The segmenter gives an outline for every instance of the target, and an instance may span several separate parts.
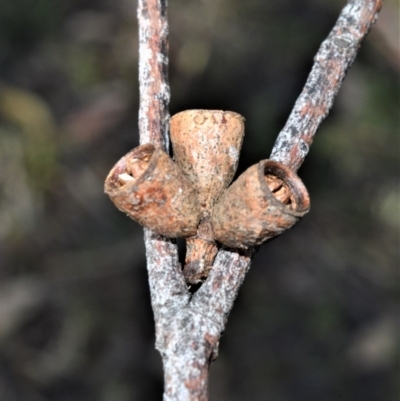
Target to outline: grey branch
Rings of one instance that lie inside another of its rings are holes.
[[[174,242],[145,230],[146,253],[152,304],[156,326],[156,346],[163,358],[165,381],[164,401],[207,401],[208,367],[217,354],[219,339],[241,285],[250,266],[252,253],[242,254],[234,251],[220,250],[207,280],[193,296],[189,293],[178,259],[177,247]],[[354,59],[361,43],[375,21],[382,4],[382,0],[350,0],[342,11],[338,20],[328,37],[322,44],[314,60],[314,64],[303,90],[298,98],[285,126],[278,136],[270,157],[285,164],[294,170],[299,168],[309,150],[314,136],[331,107],[347,71]],[[167,77],[168,57],[167,0],[139,0],[138,10],[139,32],[139,71],[140,95],[139,128],[141,144],[152,143],[168,150],[168,119],[169,86]]]
[[[378,13],[384,0],[350,0],[342,11],[334,27],[327,38],[322,44],[314,59],[314,64],[304,87],[293,109],[285,126],[278,136],[272,151],[271,158],[288,166],[295,171],[299,168],[308,152],[314,136],[322,122],[328,114],[344,79],[347,71],[353,62],[361,43],[377,19]]]
[[[139,88],[140,96],[139,119],[140,144],[151,143],[168,151],[168,143],[169,115],[168,106],[170,95],[167,72],[168,68],[168,35],[167,4],[166,0],[139,0],[138,5],[139,37]],[[176,244],[172,241],[155,234],[149,230],[145,228],[145,239],[146,255],[152,304],[158,333],[158,322],[169,318],[172,310],[178,309],[183,305],[187,304],[189,297],[186,284],[181,273],[181,267],[178,260],[178,252]]]

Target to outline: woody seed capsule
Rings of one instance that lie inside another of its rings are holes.
[[[185,264],[183,272],[187,282],[193,284],[203,281],[207,277],[218,249],[215,241],[210,218],[212,208],[225,188],[230,184],[236,171],[244,133],[244,118],[235,112],[216,110],[187,110],[174,115],[170,120],[170,131],[175,160],[196,190],[201,210],[201,221],[195,236],[187,238],[187,248]]]
[[[240,115],[231,111],[209,110],[187,110],[174,115],[170,120],[170,131],[175,161],[196,189],[202,211],[209,212],[216,201],[225,188],[230,184],[236,171],[244,134],[244,118]]]
[[[169,237],[185,237],[195,235],[200,217],[200,210],[195,191],[189,181],[183,174],[178,167],[164,151],[149,144],[135,148],[121,159],[112,169],[105,182],[105,191],[109,196],[118,209],[126,213],[140,224],[162,235]]]
[[[294,225],[309,211],[310,201],[307,190],[298,176],[288,168],[280,163],[269,160],[263,160],[244,172],[221,197],[213,209],[212,218],[212,224],[216,240],[228,247],[245,249],[259,245],[269,239],[283,233]]]

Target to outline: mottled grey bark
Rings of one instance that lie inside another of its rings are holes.
[[[383,4],[383,0],[350,0],[342,11],[334,27],[327,38],[322,44],[314,59],[314,64],[302,92],[297,100],[285,126],[279,134],[272,151],[271,159],[281,162],[295,171],[299,168],[308,152],[318,128],[329,112],[347,71],[353,62],[361,43],[377,19],[379,11]]]
[[[252,252],[242,253],[220,249],[206,281],[193,296],[189,292],[178,259],[177,247],[174,242],[145,229],[145,241],[151,298],[156,328],[156,346],[162,356],[164,366],[165,382],[164,401],[207,401],[208,368],[217,355],[219,339],[241,285],[250,266]],[[383,0],[350,0],[344,8],[336,24],[315,57],[315,62],[305,86],[285,126],[277,138],[271,157],[295,170],[299,168],[308,151],[318,127],[329,112],[347,70],[355,58],[359,46],[375,21]],[[168,150],[168,112],[169,90],[167,75],[168,50],[167,0],[139,0],[138,14],[139,26],[139,70],[140,92],[139,128],[141,144],[152,143]]]

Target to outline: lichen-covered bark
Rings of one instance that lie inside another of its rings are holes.
[[[179,400],[196,401],[206,401],[208,398],[207,392],[208,376],[208,371],[211,361],[215,359],[220,336],[223,326],[217,323],[211,318],[202,314],[201,310],[197,310],[188,304],[185,308],[181,309],[171,322],[165,326],[165,346],[162,355],[164,368],[165,388],[164,400],[173,401]]]
[[[156,327],[156,346],[162,355],[165,378],[164,401],[207,401],[208,370],[211,362],[217,355],[219,338],[226,325],[227,319],[244,278],[250,266],[253,250],[238,252],[222,249],[218,252],[207,280],[192,297],[188,290],[178,259],[176,244],[145,229],[145,241],[151,298]],[[331,33],[323,43],[315,58],[315,63],[304,88],[285,126],[279,135],[272,152],[271,158],[297,170],[305,158],[317,129],[329,111],[347,70],[354,59],[361,42],[375,21],[383,0],[350,0],[343,10]],[[167,42],[168,28],[166,16],[167,0],[139,0],[138,14],[139,26],[139,62],[140,96],[139,127],[141,144],[152,143],[168,151],[168,112],[169,90],[167,78]]]
[[[139,122],[140,144],[151,143],[160,147],[168,152],[169,148],[168,130],[169,126],[169,113],[168,108],[170,96],[170,92],[168,80],[168,32],[167,9],[167,0],[138,0],[138,7],[139,35],[139,87],[140,97]]]
[[[314,64],[303,90],[298,98],[287,122],[276,141],[271,155],[271,159],[281,162],[295,171],[299,168],[308,152],[314,136],[322,122],[328,114],[348,69],[354,60],[361,43],[373,25],[384,0],[350,0],[341,13],[334,27],[327,38],[322,44],[314,59]]]
[[[169,116],[168,105],[170,96],[167,73],[168,69],[168,37],[167,4],[166,0],[138,0],[139,39],[139,90],[140,94],[139,123],[140,144],[150,143],[168,151],[168,124]],[[155,317],[156,325],[157,344],[161,344],[162,330],[159,330],[161,321],[171,319],[174,315],[174,311],[187,304],[189,295],[185,281],[181,273],[181,268],[178,258],[177,245],[172,241],[145,229],[145,240],[146,254],[152,305]]]

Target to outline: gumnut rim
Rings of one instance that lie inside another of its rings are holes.
[[[280,207],[285,207],[285,212],[291,214],[294,216],[302,217],[310,210],[310,198],[307,190],[304,184],[297,174],[293,172],[290,168],[278,162],[271,160],[264,160],[259,162],[259,166],[260,182],[266,194],[270,193],[273,197],[268,196],[272,202],[276,203]],[[269,174],[283,181],[283,183],[287,185],[289,192],[290,200],[290,204],[280,201],[268,183],[267,178]]]

